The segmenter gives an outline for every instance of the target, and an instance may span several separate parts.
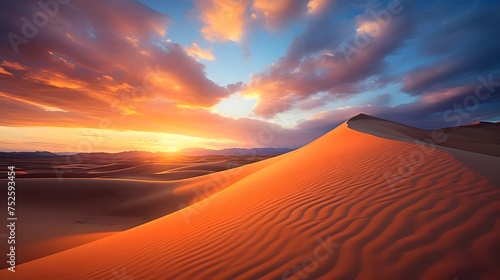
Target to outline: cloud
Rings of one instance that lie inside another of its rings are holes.
[[[330,0],[309,0],[309,2],[307,4],[308,11],[310,14],[314,14],[319,12],[326,8]]]
[[[376,11],[368,7],[364,13],[358,16],[354,22],[342,20],[340,14],[350,7],[345,4],[337,3],[329,8],[331,12],[326,12],[320,17],[312,21],[304,33],[294,39],[288,49],[286,54],[263,72],[253,75],[245,93],[259,95],[259,102],[254,110],[257,115],[265,117],[271,117],[277,114],[296,107],[299,102],[305,102],[309,98],[323,92],[329,94],[332,98],[323,97],[323,101],[349,97],[367,89],[363,84],[365,79],[370,78],[377,80],[383,77],[388,66],[384,58],[396,51],[413,32],[414,9],[412,5],[402,6],[389,5],[380,7]],[[359,22],[371,22],[370,33],[365,30],[360,35],[357,31]],[[375,25],[377,26],[376,34],[372,31]]]
[[[259,19],[268,27],[275,29],[280,27],[284,24],[292,19],[295,19],[301,15],[305,14],[308,10],[308,2],[304,0],[277,0],[273,1],[259,0],[254,0],[252,4],[251,9],[253,13],[255,19]],[[313,7],[317,9],[317,6]],[[315,3],[311,4],[315,5]]]
[[[470,7],[465,11],[445,19],[439,18],[428,23],[433,26],[427,40],[421,41],[422,56],[439,57],[432,62],[412,70],[404,78],[404,91],[413,95],[417,95],[428,89],[441,87],[446,84],[459,83],[465,79],[474,79],[478,76],[492,71],[500,65],[500,38],[496,29],[500,24],[500,19],[498,15],[500,11],[500,6],[481,5],[474,7]]]
[[[315,114],[299,122],[295,130],[305,131],[318,137],[326,133],[348,119],[360,113],[364,113],[385,119],[404,124],[425,129],[431,129],[463,125],[480,121],[494,117],[499,117],[498,107],[500,106],[500,83],[489,89],[483,86],[478,94],[476,90],[478,86],[483,84],[479,81],[464,86],[434,91],[419,96],[418,99],[412,102],[391,107],[386,105],[390,98],[387,94],[378,95],[365,104],[350,106],[346,108],[339,108]],[[495,80],[500,81],[500,76]]]
[[[179,44],[162,41],[170,20],[168,16],[157,12],[135,1],[124,1],[109,0],[105,1],[71,1],[72,5],[60,6],[58,15],[44,27],[39,29],[37,35],[27,43],[20,45],[18,55],[13,51],[9,41],[1,45],[3,56],[2,67],[16,76],[6,81],[5,87],[13,90],[22,83],[36,91],[49,91],[56,92],[60,89],[72,89],[89,98],[108,103],[113,102],[125,95],[136,101],[159,98],[166,99],[183,106],[192,106],[209,108],[232,93],[207,78],[205,74],[205,66],[194,59]],[[0,31],[14,31],[22,34],[22,24],[12,26],[16,20],[32,13],[37,8],[35,4],[28,2],[17,2],[2,9],[2,17]],[[12,95],[28,95],[36,100],[41,98],[23,91],[8,91],[1,89]],[[46,88],[48,84],[54,88]],[[208,53],[202,53],[206,58]]]
[[[227,41],[240,42],[244,35],[247,17],[246,13],[248,1],[244,0],[196,0],[196,4],[200,17],[201,21],[205,24],[201,31],[204,38],[209,41]]]
[[[306,131],[317,136],[327,132],[345,120],[359,113],[367,113],[418,127],[429,128],[458,125],[498,116],[500,78],[498,52],[499,47],[495,27],[499,24],[497,14],[500,6],[490,7],[480,5],[469,8],[467,12],[458,16],[450,16],[451,1],[438,9],[434,3],[427,10],[406,1],[376,2],[363,7],[364,12],[355,17],[354,21],[344,20],[340,15],[353,6],[337,0],[322,10],[325,16],[315,16],[308,24],[304,32],[293,40],[285,55],[276,61],[262,72],[252,75],[250,83],[244,88],[244,94],[260,97],[254,113],[264,117],[272,117],[292,109],[310,110],[332,102],[403,81],[403,90],[418,97],[417,101],[392,107],[387,104],[405,93],[382,94],[363,104],[350,106],[314,115],[300,122],[296,129]],[[406,72],[396,71],[403,62],[389,63],[388,57],[399,55],[419,66]],[[423,51],[418,58],[409,53],[401,54],[402,48],[409,39]],[[485,101],[475,96],[478,87],[483,91],[494,89]],[[462,123],[450,122],[454,116],[457,121],[460,108],[465,108],[468,117],[460,119]],[[478,100],[478,110],[474,109]],[[421,16],[430,14],[430,18]]]
[[[198,59],[200,59],[211,60],[211,61],[215,60],[215,57],[210,50],[202,49],[195,43],[191,43],[193,44],[190,46],[186,46],[185,49],[188,55],[189,55]]]
[[[23,71],[27,70],[27,68],[23,66],[18,63],[5,60],[0,63],[0,66],[2,66],[9,69],[19,71]]]
[[[54,111],[33,102],[25,102],[0,95],[0,101],[5,108],[2,112],[4,126],[35,126],[74,127],[76,122],[79,127],[95,128],[104,130],[158,132],[191,136],[219,140],[230,140],[228,146],[251,147],[297,147],[313,140],[314,135],[308,135],[306,131],[298,131],[291,129],[286,129],[279,125],[249,118],[235,119],[223,117],[203,109],[195,108],[181,108],[167,101],[150,101],[142,103],[140,107],[136,108],[138,113],[126,116],[114,113],[112,109],[106,107],[74,104],[74,107],[86,107],[82,115],[74,109],[68,112]],[[97,151],[102,147],[96,147]]]
[[[13,76],[13,74],[9,72],[5,69],[1,67],[0,68],[0,74],[8,75]]]
[[[195,0],[196,6],[196,10],[203,25],[200,31],[203,37],[207,40],[213,42],[223,42],[230,41],[238,43],[242,42],[252,26],[263,26],[269,29],[278,30],[289,22],[295,21],[308,15],[316,14],[325,9],[328,5],[329,0],[278,0],[274,1],[258,0]]]

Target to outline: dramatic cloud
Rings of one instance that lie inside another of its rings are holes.
[[[255,19],[261,19],[265,25],[271,28],[278,28],[288,21],[297,17],[307,12],[307,7],[308,3],[304,0],[278,0],[274,1],[258,0],[254,0],[251,7]],[[318,7],[314,7],[315,10]]]
[[[189,55],[196,58],[208,60],[215,60],[215,57],[210,50],[202,49],[195,43],[191,43],[193,44],[190,46],[185,47],[185,49],[188,55]]]
[[[475,79],[481,74],[486,74],[498,68],[500,64],[500,38],[498,30],[500,23],[500,6],[483,5],[478,7],[472,7],[457,15],[451,16],[444,20],[440,19],[430,22],[433,28],[429,35],[429,39],[422,41],[421,47],[423,51],[422,55],[429,55],[435,57],[443,57],[432,63],[419,67],[408,73],[404,79],[404,85],[403,90],[411,94],[418,94],[430,88],[442,87],[444,83],[451,84],[468,79]]]
[[[399,48],[412,32],[414,7],[410,4],[405,5],[391,3],[376,10],[372,8],[366,9],[365,13],[358,16],[354,22],[347,22],[331,18],[333,12],[333,17],[347,7],[343,5],[332,5],[329,13],[325,13],[319,18],[313,21],[303,34],[295,38],[288,50],[287,54],[263,72],[253,76],[246,93],[260,96],[255,112],[259,116],[270,117],[293,108],[298,102],[302,102],[311,97],[315,99],[317,94],[325,92],[333,98],[323,98],[333,100],[337,98],[344,98],[357,93],[365,88],[359,83],[370,77],[377,79],[384,75],[387,65],[383,59]],[[345,32],[352,29],[351,33]]]
[[[202,35],[206,40],[214,42],[223,42],[227,41],[240,42],[244,39],[245,35],[251,25],[256,23],[265,26],[266,28],[275,30],[281,28],[287,23],[307,15],[317,13],[324,9],[327,5],[329,0],[278,0],[274,1],[258,0],[196,0],[196,8],[200,19],[204,25],[200,31]]]
[[[158,98],[176,102],[179,106],[204,107],[208,108],[218,103],[220,99],[231,94],[227,89],[216,84],[205,77],[204,66],[191,57],[179,44],[162,41],[170,18],[144,6],[135,1],[110,1],[73,1],[69,4],[58,6],[58,14],[44,26],[37,29],[36,35],[27,42],[16,45],[19,50],[17,54],[10,41],[3,41],[2,47],[3,57],[1,61],[2,69],[16,75],[10,76],[2,75],[3,91],[9,96],[41,103],[48,102],[48,97],[54,95],[51,101],[60,102],[60,94],[71,94],[73,100],[87,99],[88,104],[112,103],[127,98],[136,102]],[[17,2],[2,9],[2,33],[14,33],[24,37],[26,29],[18,19],[35,14],[41,8],[31,2]],[[79,108],[66,108],[63,103],[55,105],[67,111]],[[133,105],[122,105],[126,110],[133,113]],[[209,58],[208,54],[200,50],[199,55]]]

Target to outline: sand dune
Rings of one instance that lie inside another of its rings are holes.
[[[420,139],[422,131],[362,116],[343,124],[311,144],[287,154],[236,169],[198,178],[185,184],[128,196],[129,200],[113,205],[111,212],[134,216],[148,205],[155,209],[164,203],[169,204],[162,192],[170,192],[172,196],[182,197],[188,206],[144,224],[77,247],[19,265],[15,274],[2,269],[0,278],[25,279],[322,279],[455,279],[500,279],[500,186],[469,167],[457,155],[461,150],[412,143],[411,139]],[[464,158],[473,157],[499,166],[500,157],[466,151],[459,156]],[[211,196],[184,196],[206,187],[206,183],[212,185]],[[213,180],[225,182],[221,188]],[[167,208],[153,212],[158,215]]]
[[[251,165],[220,172],[215,176],[209,175],[196,177],[201,171],[191,176],[192,178],[171,181],[131,180],[130,177],[141,177],[137,175],[130,175],[126,180],[122,179],[93,178],[77,179],[73,178],[65,179],[61,182],[57,179],[43,178],[18,180],[17,195],[23,198],[18,201],[17,206],[21,220],[17,229],[17,240],[23,245],[18,248],[18,263],[22,263],[75,247],[133,227],[176,211],[205,198],[215,192],[223,189],[240,179],[267,165],[269,163],[259,162]],[[6,268],[7,264],[1,263],[0,268]],[[2,212],[1,217],[6,218],[6,213]],[[5,197],[3,192],[0,197]]]
[[[62,156],[54,155],[45,157],[41,156],[30,158],[26,156],[20,157],[7,157],[8,155],[0,155],[0,160],[8,162],[17,166],[16,173],[19,179],[28,178],[109,178],[152,180],[179,180],[221,171],[266,159],[274,156],[268,155],[226,156],[183,156],[179,155],[142,157],[137,156],[129,158],[122,154],[89,154]]]

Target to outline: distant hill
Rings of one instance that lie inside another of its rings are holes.
[[[82,153],[76,154],[83,157],[99,158],[103,157],[108,158],[130,158],[139,157],[143,158],[148,157],[155,157],[167,155],[167,153],[156,152],[136,151],[123,151],[125,152],[111,153],[102,152],[88,153]]]
[[[33,152],[0,152],[0,157],[9,158],[15,157],[22,158],[33,158],[38,157],[36,158],[45,157],[58,157],[62,156],[60,155],[46,151],[37,151]]]
[[[292,151],[292,149],[284,148],[230,148],[218,150],[205,149],[197,148],[193,148],[189,149],[185,149],[177,153],[190,156],[206,156],[210,155],[233,156],[239,156],[260,155],[278,155],[286,153]]]
[[[53,153],[46,151],[24,152],[0,152],[0,157],[5,158],[34,158],[51,157],[78,156],[86,158],[100,158],[119,159],[139,157],[141,158],[167,156],[171,155],[202,156],[216,155],[225,156],[240,156],[263,155],[272,155],[270,156],[279,155],[290,151],[293,149],[283,148],[231,148],[219,150],[215,150],[198,148],[192,148],[190,149],[185,149],[175,153],[159,152],[133,151],[127,151],[115,153],[98,152],[88,153],[79,153],[75,155],[59,154]]]
[[[151,157],[166,156],[174,154],[176,155],[197,156],[207,156],[211,155],[230,156],[239,156],[262,155],[279,155],[291,151],[291,149],[285,148],[229,148],[220,150],[216,150],[199,148],[188,148],[174,153],[162,152],[129,151],[127,151],[116,153],[105,153],[101,152],[95,153],[83,153],[77,154],[83,157],[101,157],[114,158]]]

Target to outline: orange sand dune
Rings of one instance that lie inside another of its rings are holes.
[[[321,138],[298,150],[263,162],[250,173],[235,179],[231,185],[221,189],[213,188],[214,194],[187,207],[142,225],[81,246],[19,265],[15,274],[4,270],[0,271],[0,278],[27,279],[323,279],[500,279],[500,189],[482,175],[471,169],[451,151],[440,150],[434,147],[382,138],[348,128],[346,123]],[[396,126],[370,120],[371,125],[366,125],[363,117],[349,121],[349,127],[370,128],[373,134],[381,135],[391,130],[406,136],[404,127],[398,132]],[[468,152],[461,156],[486,157],[498,166],[500,158]],[[174,194],[189,193],[190,185],[173,189]],[[132,204],[124,208],[131,213],[140,209]]]

